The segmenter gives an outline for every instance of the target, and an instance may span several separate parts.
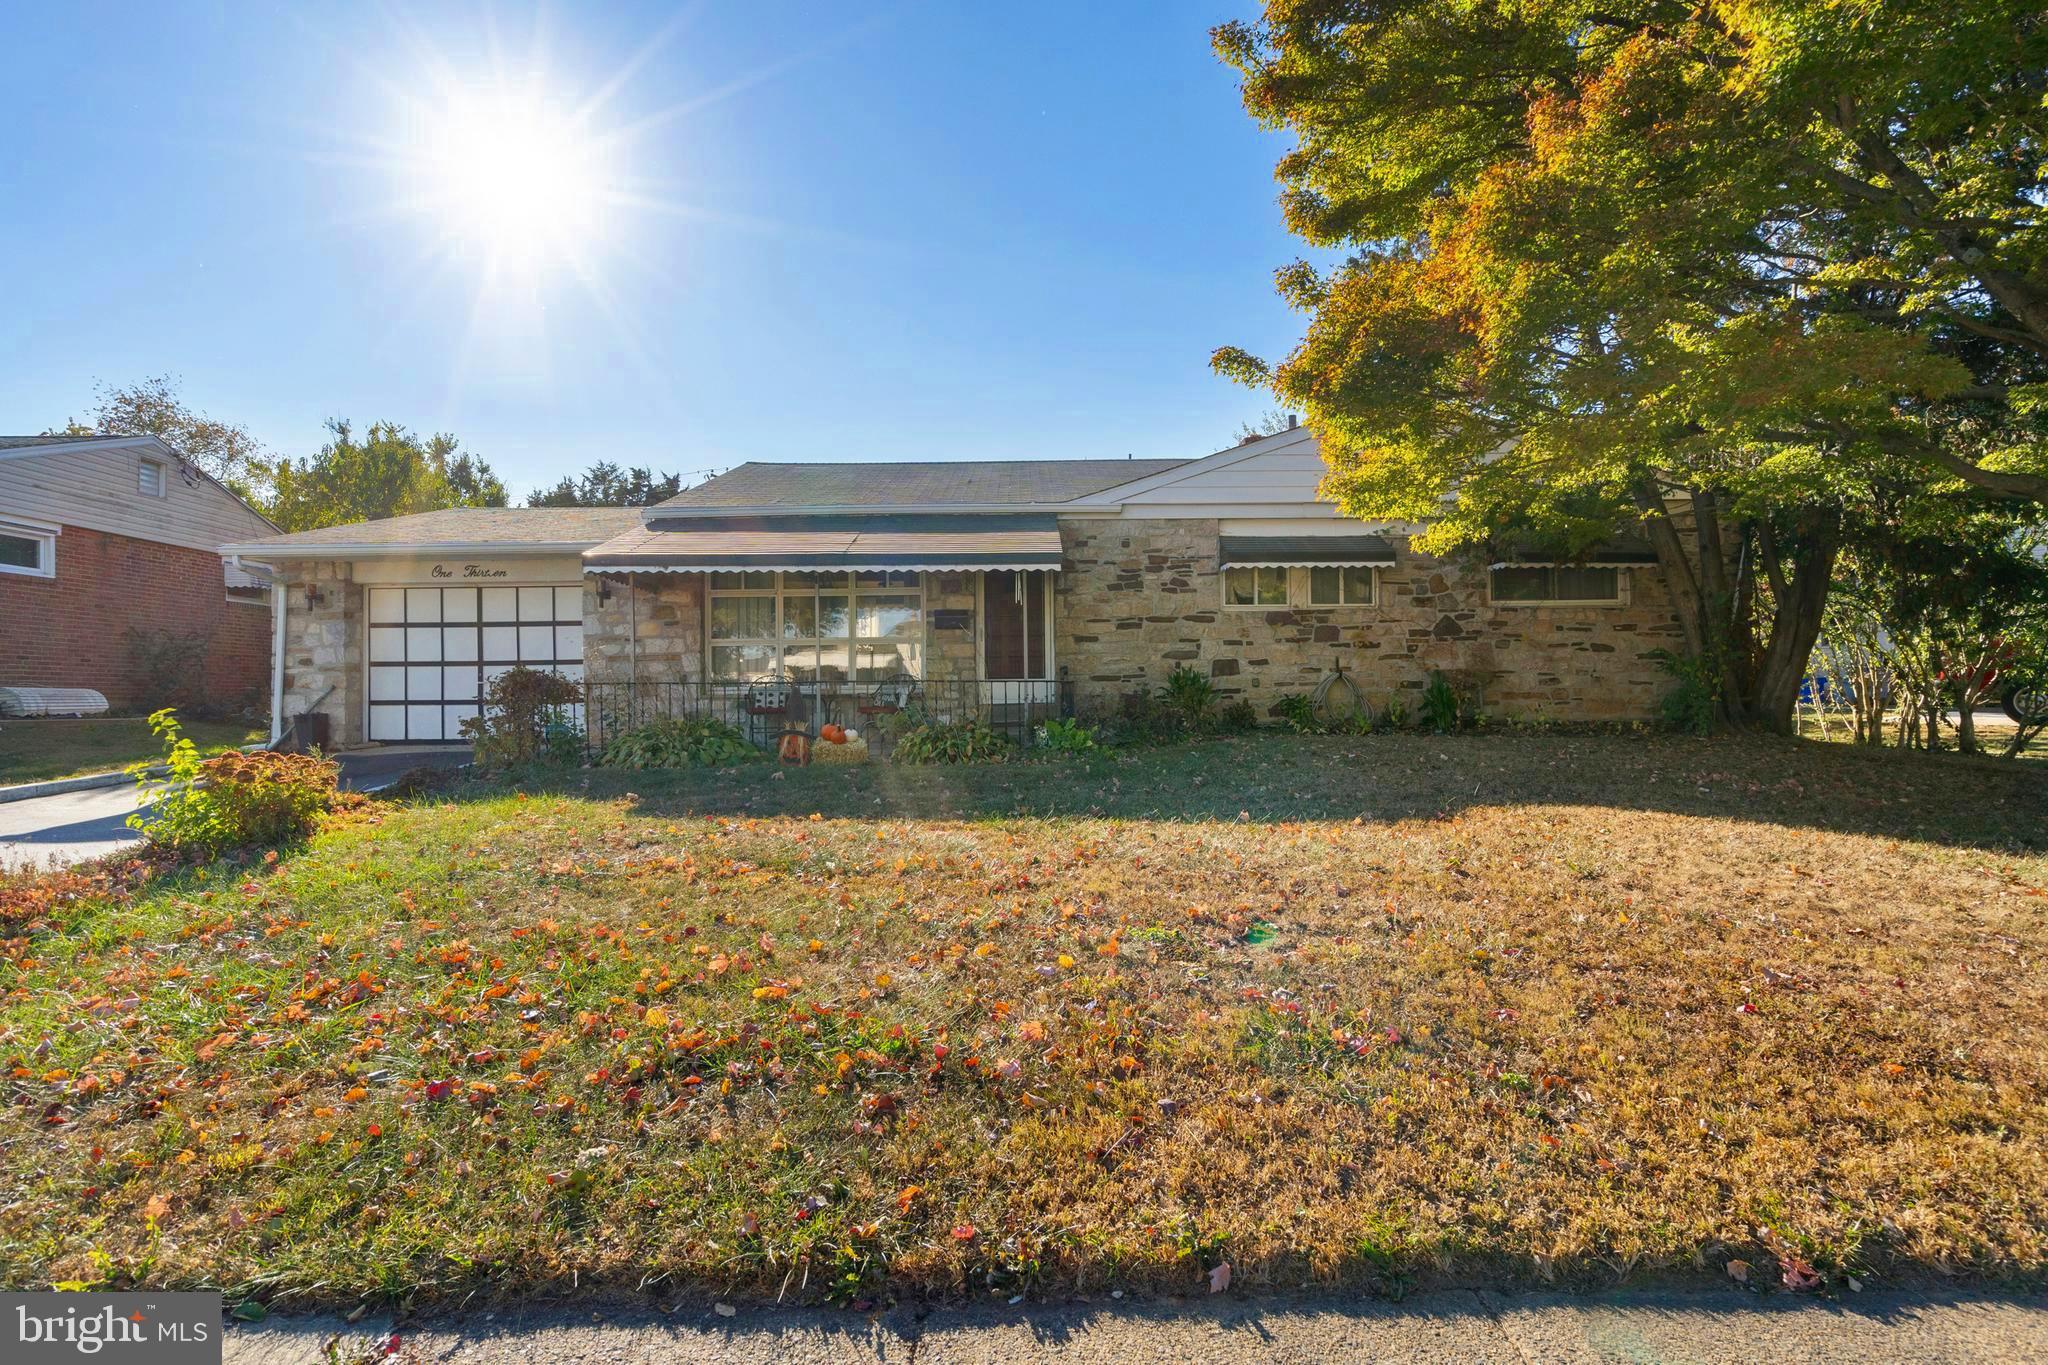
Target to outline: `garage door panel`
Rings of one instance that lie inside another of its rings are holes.
[[[582,586],[552,586],[372,589],[369,593],[372,621],[369,631],[369,738],[383,742],[442,742],[462,740],[461,722],[478,714],[482,695],[492,681],[515,666],[538,668],[578,682],[583,676]]]
[[[442,588],[415,588],[406,590],[405,611],[408,624],[438,623],[442,618]]]
[[[519,657],[518,628],[514,626],[483,626],[481,633],[483,659],[494,662],[514,662]]]

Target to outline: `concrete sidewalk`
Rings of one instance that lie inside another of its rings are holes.
[[[543,1361],[611,1365],[650,1361],[1010,1363],[1064,1360],[1088,1362],[1317,1361],[1632,1362],[2012,1362],[2048,1360],[2048,1307],[2041,1298],[1873,1291],[1834,1301],[1782,1294],[1764,1297],[1730,1291],[1637,1291],[1588,1296],[1451,1291],[1416,1295],[1399,1303],[1360,1297],[1236,1298],[1125,1303],[1103,1297],[1087,1303],[1006,1308],[898,1309],[876,1315],[803,1309],[741,1308],[729,1318],[694,1300],[665,1315],[651,1310],[552,1310],[460,1316],[399,1324],[396,1360],[451,1365],[536,1365]],[[391,1321],[314,1318],[230,1326],[224,1358],[233,1365],[275,1365],[378,1359],[394,1331]]]

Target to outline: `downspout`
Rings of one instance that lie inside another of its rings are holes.
[[[286,588],[282,578],[274,578],[272,584],[273,612],[273,643],[270,739],[273,746],[282,738],[282,710],[284,690],[284,663],[286,655]]]

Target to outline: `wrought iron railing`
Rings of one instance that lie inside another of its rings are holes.
[[[591,753],[599,753],[612,738],[659,719],[707,716],[731,725],[759,748],[770,750],[790,731],[815,736],[826,723],[861,731],[882,751],[907,712],[943,723],[976,720],[1028,747],[1045,720],[1073,716],[1073,684],[1065,680],[992,680],[958,679],[869,684],[791,682],[777,685],[711,683],[687,681],[584,681],[585,700],[579,714]]]

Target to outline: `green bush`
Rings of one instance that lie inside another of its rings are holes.
[[[1660,712],[1664,723],[1672,729],[1697,735],[1710,734],[1716,726],[1720,700],[1716,672],[1705,658],[1678,654],[1661,648],[1649,652],[1659,669],[1674,680],[1674,685],[1660,701]]]
[[[737,728],[711,717],[686,717],[658,720],[616,736],[605,747],[599,761],[602,766],[637,769],[730,766],[762,757]]]
[[[1169,710],[1179,713],[1187,729],[1199,732],[1207,728],[1211,719],[1210,713],[1215,701],[1215,689],[1209,677],[1184,663],[1171,671],[1159,693],[1159,699]]]
[[[1397,696],[1390,696],[1381,716],[1381,722],[1385,729],[1398,730],[1406,727],[1409,721],[1408,711],[1405,703]]]
[[[1449,733],[1460,727],[1463,709],[1459,695],[1441,671],[1432,671],[1419,703],[1421,719],[1433,731],[1440,734]]]
[[[475,763],[481,768],[497,768],[536,762],[568,767],[582,761],[585,734],[568,709],[582,700],[581,688],[556,674],[517,666],[495,678],[488,689],[480,715],[463,721],[461,733],[473,743]]]
[[[1075,718],[1053,718],[1038,725],[1035,739],[1038,750],[1054,753],[1081,753],[1097,748],[1095,729]]]
[[[1258,716],[1255,708],[1248,700],[1237,698],[1223,705],[1216,714],[1216,726],[1223,734],[1246,734],[1258,727]]]
[[[995,763],[1007,761],[1015,753],[1015,745],[976,718],[948,722],[932,719],[922,712],[899,715],[890,752],[892,762],[911,765]]]
[[[1323,732],[1323,727],[1317,716],[1313,698],[1306,694],[1290,693],[1277,698],[1274,709],[1279,716],[1295,733],[1314,734]]]
[[[149,716],[150,729],[165,743],[163,778],[150,777],[148,762],[130,768],[143,788],[144,807],[126,821],[153,846],[183,855],[211,856],[242,846],[287,844],[306,839],[338,801],[338,769],[323,756],[236,751],[203,760],[190,740],[184,738],[173,711],[165,708]]]

